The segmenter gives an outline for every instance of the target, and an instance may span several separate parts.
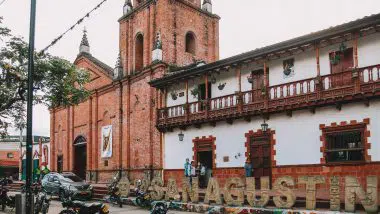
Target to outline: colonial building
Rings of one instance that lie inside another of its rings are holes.
[[[118,20],[120,24],[120,56],[114,69],[106,65],[91,55],[89,42],[85,34],[80,45],[80,52],[74,63],[79,67],[86,69],[91,73],[91,81],[86,87],[93,92],[88,100],[78,105],[65,108],[51,109],[51,136],[52,148],[51,153],[53,170],[72,171],[94,182],[105,182],[120,170],[132,177],[138,177],[145,172],[154,173],[161,173],[163,169],[163,135],[156,127],[156,109],[161,108],[163,104],[162,94],[148,84],[152,80],[163,76],[170,68],[190,64],[196,61],[214,62],[219,59],[218,51],[218,27],[219,17],[210,13],[208,3],[203,4],[203,10],[200,0],[155,0],[133,1],[127,0],[123,8],[123,16]]]
[[[380,14],[371,16],[228,58],[219,61],[218,27],[219,17],[212,13],[212,1],[168,0],[131,1],[126,0],[123,10],[124,14],[120,19],[120,57],[114,70],[91,55],[86,34],[83,38],[75,65],[91,72],[91,81],[87,87],[93,92],[88,100],[76,106],[51,109],[52,170],[73,171],[93,182],[106,182],[115,173],[119,171],[132,180],[141,176],[145,173],[162,175],[165,181],[169,178],[175,178],[181,183],[185,158],[189,158],[202,163],[212,170],[212,176],[217,178],[223,183],[225,178],[233,176],[244,177],[244,164],[246,160],[252,161],[254,177],[269,176],[273,179],[283,175],[297,176],[306,174],[339,175],[360,175],[363,183],[367,175],[380,175],[380,133],[375,131],[379,129],[380,91]]]

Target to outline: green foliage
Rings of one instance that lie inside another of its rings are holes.
[[[27,95],[28,71],[28,45],[21,37],[12,36],[6,27],[2,27],[0,17],[0,40],[4,41],[5,45],[0,50],[0,135],[7,134],[7,127],[11,124],[18,129],[25,128],[25,103]],[[40,103],[44,104],[51,108],[62,106],[76,105],[85,100],[89,96],[90,92],[83,87],[89,80],[89,73],[83,70],[76,68],[73,64],[66,60],[46,54],[34,52],[35,65],[33,80],[34,89],[33,94],[35,104]]]

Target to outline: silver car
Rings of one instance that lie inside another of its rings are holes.
[[[58,196],[62,200],[65,196],[66,191],[70,191],[75,199],[83,200],[87,200],[92,198],[93,194],[93,187],[82,179],[73,173],[67,172],[69,173],[53,173],[55,172],[45,175],[41,182],[43,189],[49,194]]]

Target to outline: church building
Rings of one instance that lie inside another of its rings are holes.
[[[344,176],[348,175],[359,176],[364,187],[366,176],[380,174],[380,14],[373,15],[289,40],[220,60],[219,55],[219,16],[212,13],[212,2],[208,0],[136,0],[126,0],[123,10],[124,15],[118,20],[120,25],[120,56],[114,69],[91,55],[89,42],[85,33],[80,46],[80,52],[74,64],[91,72],[91,81],[86,87],[93,92],[87,100],[77,106],[51,109],[51,165],[53,171],[72,171],[94,183],[106,183],[115,173],[120,172],[131,180],[145,176],[162,176],[165,182],[170,178],[176,178],[178,185],[182,183],[184,162],[186,158],[205,165],[222,185],[228,177],[245,177],[244,162],[251,162],[254,177],[269,176],[272,182],[280,176],[288,175],[297,178],[302,175]]]

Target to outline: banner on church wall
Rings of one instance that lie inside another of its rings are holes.
[[[101,130],[102,135],[101,146],[101,157],[104,158],[108,158],[112,157],[112,125],[108,125],[110,126],[106,126],[102,127],[102,132]]]

